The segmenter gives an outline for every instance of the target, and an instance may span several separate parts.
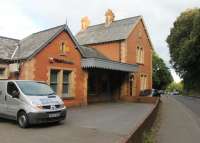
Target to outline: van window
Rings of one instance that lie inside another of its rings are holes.
[[[19,92],[17,87],[16,86],[13,82],[8,82],[7,87],[7,93],[12,96],[14,91]]]
[[[47,84],[39,82],[29,81],[16,81],[17,84],[23,93],[28,96],[45,96],[54,94],[54,92]]]

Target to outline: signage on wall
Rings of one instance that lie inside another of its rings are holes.
[[[68,60],[56,58],[51,58],[53,57],[49,58],[49,62],[52,63],[60,63],[69,64],[73,64],[73,62]]]

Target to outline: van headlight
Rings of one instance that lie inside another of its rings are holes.
[[[33,107],[37,110],[42,110],[43,108],[43,106],[39,105],[33,105]]]

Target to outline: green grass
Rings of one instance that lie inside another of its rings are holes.
[[[144,132],[143,137],[143,143],[155,143],[155,136],[153,131],[151,130]]]

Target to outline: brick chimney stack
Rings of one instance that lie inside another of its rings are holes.
[[[90,25],[90,21],[88,17],[86,16],[82,18],[81,21],[81,29],[82,31],[86,30],[89,26]]]
[[[114,20],[115,16],[111,9],[108,9],[105,14],[106,17],[105,26],[110,26]]]

